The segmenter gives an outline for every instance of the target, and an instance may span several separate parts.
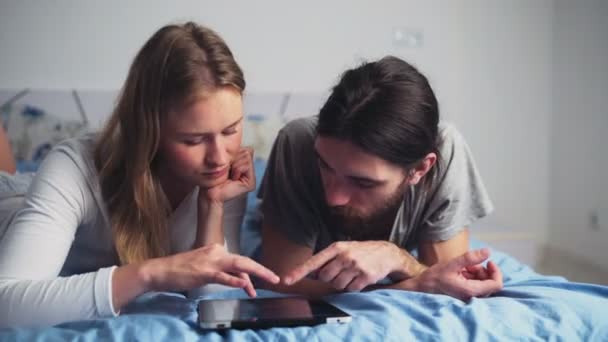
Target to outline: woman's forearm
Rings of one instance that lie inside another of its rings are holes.
[[[154,269],[150,262],[152,261],[147,261],[143,263],[131,264],[118,267],[114,271],[112,277],[112,301],[114,310],[118,312],[127,304],[140,295],[151,290],[152,279],[153,275],[151,273]]]
[[[117,310],[113,310],[110,283],[112,269],[108,267],[92,272],[64,277],[57,277],[48,279],[12,279],[5,277],[0,280],[0,308],[2,308],[2,315],[0,315],[0,328],[17,327],[49,326],[70,321],[105,318],[113,316]]]
[[[197,232],[197,236],[195,244],[195,247],[200,247],[210,245],[216,243],[224,246],[223,214],[224,210],[223,203],[209,202],[199,203],[198,209]]]

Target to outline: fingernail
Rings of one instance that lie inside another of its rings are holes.
[[[291,285],[292,281],[291,277],[287,277],[285,278],[284,279],[284,283],[287,285]]]

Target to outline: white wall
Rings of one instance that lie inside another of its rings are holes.
[[[529,231],[543,239],[548,225],[549,134],[551,105],[551,77],[553,0],[526,1],[475,0],[463,1],[310,1],[300,2],[278,1],[105,1],[25,1],[2,1],[0,5],[0,88],[43,88],[116,89],[120,87],[134,54],[152,32],[162,25],[175,20],[194,19],[215,29],[227,40],[245,71],[251,91],[265,92],[282,91],[323,92],[328,90],[343,69],[363,58],[373,58],[389,53],[398,55],[416,64],[429,78],[439,97],[444,116],[457,124],[469,141],[496,207],[496,212],[488,222],[499,226]],[[405,48],[392,45],[392,32],[395,27],[406,27],[423,32],[424,41],[421,48]]]
[[[550,244],[570,254],[588,260],[607,270],[608,250],[608,156],[607,147],[608,118],[608,2],[601,0],[572,1],[558,0],[555,7],[554,72],[554,114],[552,128],[551,147]],[[599,214],[599,229],[594,230],[589,227],[590,213],[594,210]]]

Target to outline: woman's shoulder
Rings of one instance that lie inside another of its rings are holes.
[[[50,157],[54,154],[63,154],[76,164],[76,166],[87,174],[95,170],[94,161],[94,152],[97,134],[93,133],[89,133],[81,136],[68,139],[61,142],[55,145],[47,157]]]
[[[48,182],[59,182],[65,186],[68,182],[86,192],[99,192],[99,179],[94,160],[94,150],[96,139],[96,134],[87,134],[85,135],[68,139],[56,144],[46,156],[42,162],[36,174],[36,179],[44,179]]]
[[[76,137],[64,140],[60,142],[53,147],[52,151],[60,150],[71,155],[87,157],[93,158],[91,153],[94,149],[97,136],[97,133],[89,133],[81,136]]]
[[[102,204],[98,183],[97,173],[94,166],[92,155],[94,136],[83,136],[78,138],[73,138],[57,143],[45,157],[37,171],[30,178],[26,185],[28,191],[23,194],[25,198],[25,204],[34,208],[39,208],[43,211],[50,210],[54,215],[58,211],[71,211],[78,219],[78,225],[91,222],[98,217],[97,213]]]

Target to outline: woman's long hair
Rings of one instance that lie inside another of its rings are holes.
[[[112,115],[97,140],[94,153],[95,163],[99,176],[101,190],[111,223],[115,248],[122,265],[165,255],[169,252],[167,221],[171,209],[153,167],[159,145],[162,120],[172,108],[188,104],[200,97],[202,93],[226,86],[232,87],[242,93],[245,87],[244,77],[229,48],[219,35],[207,28],[189,22],[182,25],[168,25],[157,31],[145,44],[135,58]]]

